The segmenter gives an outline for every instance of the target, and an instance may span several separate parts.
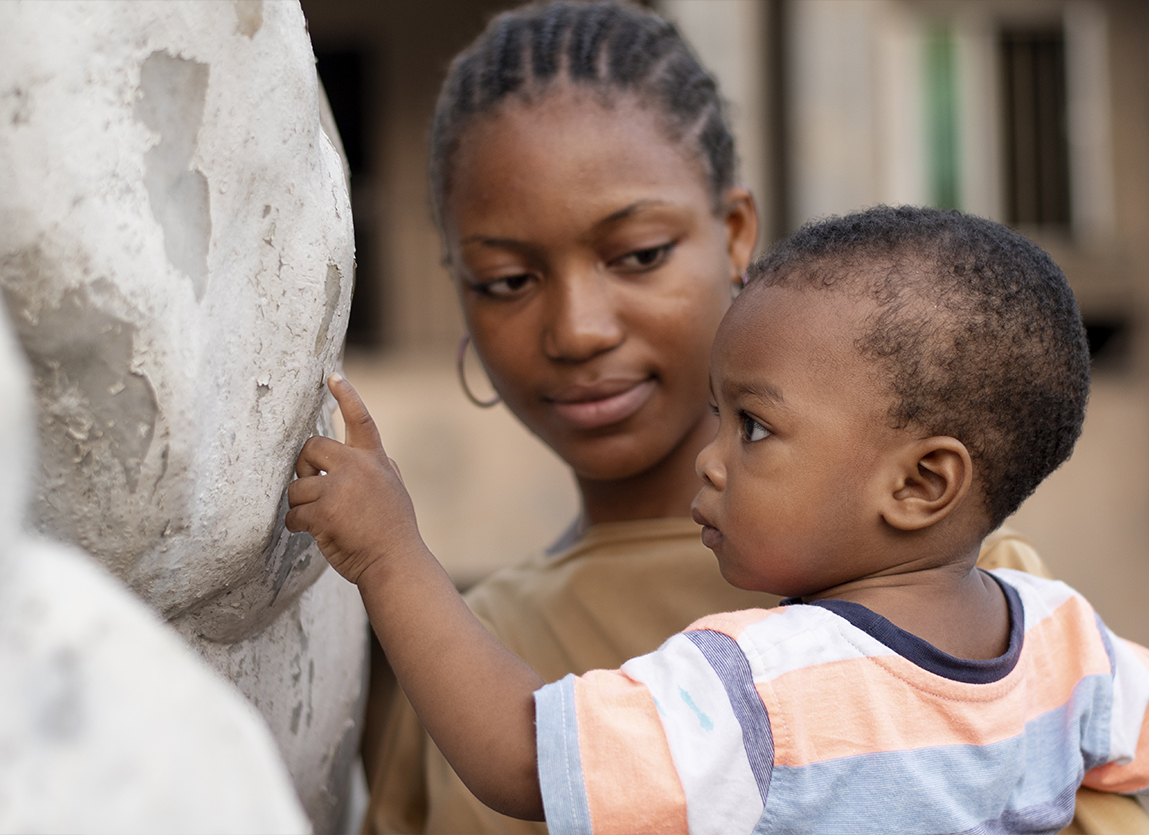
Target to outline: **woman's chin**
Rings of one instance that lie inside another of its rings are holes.
[[[610,481],[622,481],[637,477],[658,466],[667,457],[636,444],[623,442],[615,438],[602,438],[595,441],[567,445],[562,449],[554,449],[571,468],[579,480],[603,482]]]
[[[621,482],[636,478],[647,472],[651,467],[638,463],[629,465],[625,462],[573,462],[567,461],[578,480],[584,482]]]

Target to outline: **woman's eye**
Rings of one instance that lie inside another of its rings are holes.
[[[743,415],[741,419],[744,438],[749,442],[755,442],[763,439],[769,436],[770,432],[756,420],[748,415]]]
[[[515,295],[526,286],[532,280],[532,276],[527,274],[509,276],[489,281],[476,283],[471,285],[472,289],[483,295],[494,297],[506,297]]]
[[[612,265],[624,269],[640,271],[650,270],[662,265],[668,258],[675,245],[674,241],[659,246],[641,249],[631,252],[615,260]]]

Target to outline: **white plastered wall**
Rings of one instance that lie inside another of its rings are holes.
[[[0,547],[0,733],[0,832],[251,833],[303,833],[311,829],[263,718],[231,686],[210,669],[139,600],[83,552],[24,533],[22,518],[34,479],[36,441],[31,398],[31,378],[0,306],[0,464],[6,476],[0,483],[0,524],[6,532]]]
[[[312,50],[297,2],[69,2],[0,4],[0,287],[34,375],[41,459],[29,514],[36,530],[86,549],[182,633],[199,653],[235,682],[266,718],[307,811],[320,832],[340,827],[356,754],[364,688],[366,621],[356,590],[333,574],[308,535],[289,535],[283,527],[286,488],[298,449],[311,432],[330,430],[330,407],[321,395],[324,378],[338,365],[351,297],[353,266],[352,222],[341,153],[323,128]]]

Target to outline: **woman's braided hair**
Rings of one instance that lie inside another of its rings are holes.
[[[530,3],[494,17],[479,37],[453,61],[437,102],[431,133],[430,174],[434,216],[442,227],[442,207],[451,185],[451,162],[468,122],[476,116],[493,112],[509,96],[529,97],[545,93],[562,82],[607,95],[629,95],[658,114],[672,141],[693,143],[704,166],[717,211],[723,193],[733,184],[736,166],[734,143],[714,79],[700,64],[672,24],[634,4],[615,2],[557,2]]]

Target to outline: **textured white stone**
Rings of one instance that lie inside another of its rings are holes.
[[[360,822],[355,811],[346,809],[353,767],[357,769],[366,673],[364,614],[357,590],[329,569],[279,618],[253,638],[230,644],[193,640],[194,649],[245,693],[270,725],[288,765],[293,765],[294,785],[318,832],[357,831]]]
[[[30,384],[0,305],[0,454],[0,524],[6,532],[0,547],[0,730],[0,832],[273,832],[296,833],[310,830],[276,746],[259,714],[228,684],[207,668],[146,606],[82,552],[22,534],[19,514],[25,502],[35,443],[28,391]]]
[[[321,384],[338,363],[350,300],[353,259],[351,215],[341,154],[322,126],[313,56],[298,2],[3,2],[0,8],[0,286],[33,371],[42,454],[29,515],[35,528],[87,550],[189,639],[200,653],[233,679],[267,718],[317,830],[331,830],[340,818],[363,694],[366,623],[355,589],[330,576],[323,558],[307,535],[292,536],[284,530],[285,492],[297,451],[310,432],[329,426]]]

